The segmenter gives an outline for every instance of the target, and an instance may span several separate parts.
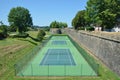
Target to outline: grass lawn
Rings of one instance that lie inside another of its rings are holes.
[[[4,40],[0,40],[0,80],[49,80],[47,79],[52,80],[57,80],[55,79],[60,80],[120,80],[120,78],[115,74],[99,61],[98,62],[100,65],[100,70],[99,68],[100,76],[98,77],[83,77],[85,76],[81,77],[50,77],[52,78],[44,77],[16,77],[15,74],[14,68],[14,64],[30,51],[38,44],[40,44],[40,42],[36,42],[29,38],[22,39],[16,38],[8,38]],[[36,38],[37,34],[37,32],[33,31],[31,31],[27,33],[31,34],[29,35],[31,36],[35,38]]]

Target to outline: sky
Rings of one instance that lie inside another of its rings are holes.
[[[49,26],[51,22],[55,21],[55,20],[59,22],[63,22],[67,23],[70,28],[71,26],[71,22],[74,17],[78,11],[83,10],[85,9],[87,0],[0,0],[0,22],[1,20],[4,24],[9,25],[8,20],[8,15],[10,11],[13,7],[17,7],[20,6],[26,8],[30,11],[31,16],[33,20],[33,24],[35,25],[42,26]]]

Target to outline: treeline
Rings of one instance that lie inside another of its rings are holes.
[[[1,20],[0,25],[0,39],[2,39],[6,38],[9,34],[10,32],[14,32],[18,33],[13,37],[27,37],[30,35],[24,32],[31,30],[36,30],[34,31],[41,29],[39,32],[38,36],[36,37],[40,40],[42,39],[41,35],[44,36],[43,33],[45,34],[44,30],[45,31],[49,31],[51,27],[52,28],[64,28],[68,26],[67,23],[54,21],[52,22],[51,22],[50,26],[45,26],[40,28],[39,26],[34,26],[32,20],[31,14],[30,14],[29,10],[23,7],[15,7],[11,9],[8,15],[8,18],[9,26],[3,24]]]
[[[50,28],[66,28],[68,26],[67,23],[54,21],[52,23],[51,21]]]
[[[116,23],[117,24],[119,21],[120,23],[120,0],[88,0],[86,8],[86,10],[84,10],[78,11],[78,12],[74,18],[73,18],[72,22],[72,26],[76,29],[81,29],[87,26],[93,26],[102,27],[102,29],[110,29],[114,27]]]

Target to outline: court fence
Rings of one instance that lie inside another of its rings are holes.
[[[23,71],[23,69],[34,57],[38,52],[39,50],[40,52],[41,48],[45,46],[45,45],[52,36],[47,37],[49,38],[44,39],[41,43],[42,44],[40,44],[34,48],[34,49],[29,52],[23,57],[19,60],[17,62],[14,66],[15,70],[15,75],[17,75],[22,69]]]
[[[75,42],[72,38],[68,36],[70,40],[76,48],[86,60],[88,63],[93,69],[96,73],[98,76],[99,74],[99,65],[92,56],[89,56],[91,55],[87,53],[84,49],[80,47],[78,43]]]
[[[31,76],[29,77],[35,76],[39,76],[37,77],[42,76],[43,78],[43,76],[47,77],[48,75],[48,77],[55,76],[92,76],[96,77],[97,75],[93,69],[89,66],[87,65],[89,64],[78,64],[75,66],[66,65],[58,66],[50,65],[46,65],[32,64],[28,64],[26,68],[25,66],[24,69],[20,71],[17,75],[17,76],[24,77]],[[99,66],[96,66],[97,69]]]
[[[31,64],[29,63],[40,50],[41,48],[45,46],[48,41],[52,36],[50,36],[50,37],[42,42],[41,43],[41,44],[37,46],[30,52],[21,59],[14,65],[15,71],[15,75],[18,76],[98,76],[99,74],[99,66],[95,60],[83,49],[74,41],[68,36],[71,41],[78,50],[86,60],[89,64],[92,67],[88,67],[88,64],[80,64],[75,66],[71,65],[67,66],[69,65],[56,66],[52,65],[54,66],[49,65],[43,66],[45,65]]]

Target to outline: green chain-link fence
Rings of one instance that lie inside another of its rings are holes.
[[[39,52],[41,48],[44,47],[44,46],[52,36],[49,37],[41,42],[41,44],[37,46],[31,51],[17,62],[14,66],[15,70],[15,75],[17,75],[21,70],[25,68],[27,64],[31,61],[38,52],[38,50]]]
[[[94,70],[96,73],[97,74],[99,75],[99,64],[87,53],[84,49],[80,47],[78,43],[77,43],[72,39],[68,36],[71,41],[73,44],[82,55],[86,60],[89,64]]]

